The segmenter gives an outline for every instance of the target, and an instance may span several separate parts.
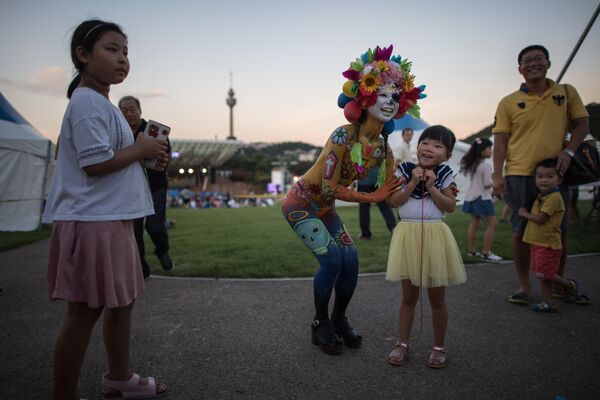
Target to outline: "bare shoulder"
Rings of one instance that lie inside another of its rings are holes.
[[[332,143],[341,146],[345,146],[352,143],[356,142],[356,130],[354,126],[350,124],[346,124],[335,129],[328,139],[327,144]]]

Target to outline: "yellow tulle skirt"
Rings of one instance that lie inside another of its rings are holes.
[[[450,229],[443,221],[431,222],[415,222],[401,221],[393,231],[390,247],[387,266],[386,279],[392,281],[397,281],[408,279],[416,286],[427,287],[438,287],[464,283],[466,279],[466,272],[457,243]],[[421,233],[423,237],[423,251],[421,251]],[[423,258],[421,263],[421,252]]]

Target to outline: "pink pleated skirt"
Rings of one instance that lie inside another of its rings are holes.
[[[54,221],[50,243],[47,279],[50,300],[65,300],[71,302],[82,302],[93,308],[101,307],[112,308],[129,306],[144,289],[143,273],[133,230],[133,220],[122,220],[118,221]]]

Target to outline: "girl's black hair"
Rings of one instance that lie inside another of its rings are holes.
[[[472,144],[469,150],[463,157],[460,162],[460,172],[468,176],[474,174],[477,167],[482,160],[482,151],[488,147],[490,147],[494,144],[489,139],[485,138],[477,138]]]
[[[452,154],[453,149],[456,142],[455,136],[453,132],[447,128],[441,125],[434,125],[427,128],[422,132],[418,140],[419,145],[423,140],[428,139],[436,140],[442,143],[447,149],[448,157]]]
[[[99,40],[104,33],[108,31],[114,31],[122,35],[126,38],[127,37],[120,27],[116,24],[111,22],[107,22],[97,19],[92,19],[81,22],[75,29],[72,36],[70,49],[72,62],[77,72],[74,78],[68,87],[67,96],[69,99],[73,92],[77,87],[81,80],[80,72],[84,66],[80,62],[76,53],[76,48],[82,45],[87,52],[91,52],[95,43]]]

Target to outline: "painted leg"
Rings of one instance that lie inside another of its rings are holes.
[[[346,311],[355,290],[358,278],[358,272],[359,268],[357,251],[353,245],[346,245],[340,244],[343,262],[341,270],[336,282],[335,289],[336,293],[331,318],[336,328],[336,332],[342,337],[345,345],[351,348],[360,348],[362,343],[362,337],[359,332],[350,326],[346,315]]]
[[[327,255],[317,256],[320,266],[315,276],[313,284],[314,292],[315,314],[314,321],[311,326],[312,338],[313,344],[319,345],[320,349],[327,354],[334,355],[340,354],[342,349],[342,340],[336,332],[333,323],[329,320],[328,309],[329,302],[336,279],[341,267],[341,256],[339,247],[330,242]]]

